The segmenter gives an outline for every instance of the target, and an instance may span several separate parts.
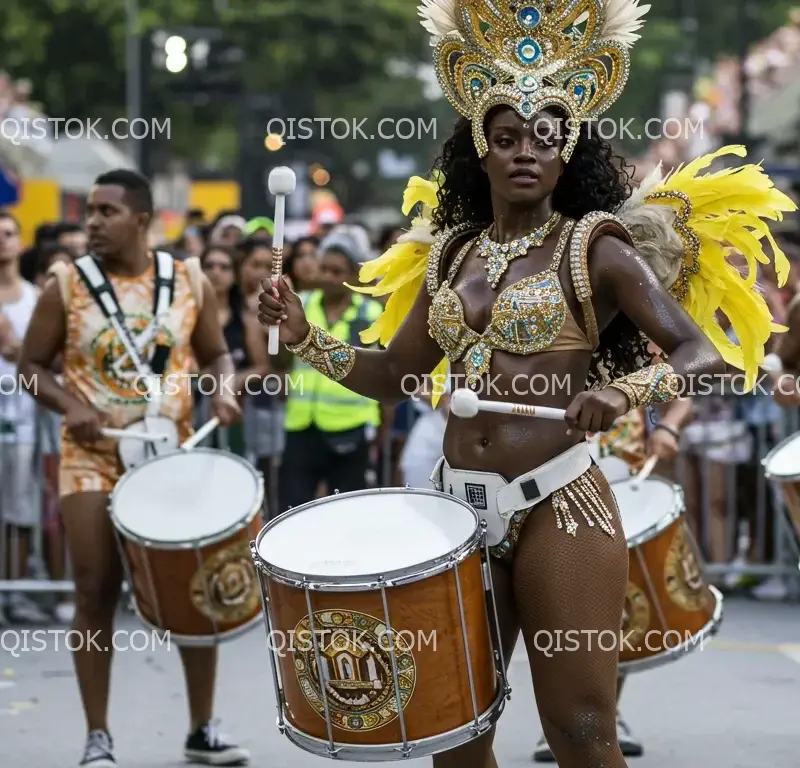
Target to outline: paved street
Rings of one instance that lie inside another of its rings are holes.
[[[722,631],[713,643],[674,664],[630,678],[622,709],[633,731],[645,741],[646,757],[629,761],[632,768],[791,768],[800,765],[800,605],[770,604],[728,599]],[[13,768],[73,768],[79,759],[84,727],[69,651],[55,647],[55,636],[44,651],[21,653],[18,659],[0,650],[0,764]],[[163,647],[151,652],[117,652],[110,714],[121,768],[170,768],[183,764],[182,749],[186,720],[182,678],[176,650]],[[225,728],[252,749],[257,768],[320,768],[333,762],[310,756],[291,745],[275,728],[275,707],[264,632],[261,628],[222,648],[218,708]],[[540,731],[524,654],[519,652],[512,661],[511,681],[514,692],[500,723],[497,752],[501,768],[533,764],[529,758]],[[140,628],[135,619],[126,616],[118,628],[132,631]],[[141,633],[131,639],[136,648],[146,643]],[[430,765],[430,760],[410,761],[414,768]]]

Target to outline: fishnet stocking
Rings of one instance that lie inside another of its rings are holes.
[[[616,737],[616,710],[618,649],[628,570],[628,551],[616,503],[603,474],[594,466],[592,470],[607,506],[614,514],[615,538],[611,538],[596,525],[590,528],[581,514],[573,515],[580,524],[575,538],[557,528],[550,500],[541,503],[531,512],[522,529],[511,568],[496,561],[492,570],[506,663],[510,661],[518,633],[521,628],[528,655],[538,708],[546,738],[560,768],[627,768]],[[493,730],[476,741],[433,758],[434,768],[498,768],[491,746]]]

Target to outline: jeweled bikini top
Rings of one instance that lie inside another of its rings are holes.
[[[520,280],[503,290],[493,305],[489,324],[483,333],[478,333],[467,325],[461,300],[456,292],[450,287],[474,241],[470,239],[460,250],[433,298],[428,320],[430,336],[436,341],[451,363],[463,360],[468,384],[472,386],[483,376],[489,373],[493,351],[498,350],[521,355],[529,355],[547,351],[581,350],[593,351],[593,346],[577,324],[567,305],[558,273],[564,253],[575,223],[569,220],[563,227],[550,265],[540,273]]]

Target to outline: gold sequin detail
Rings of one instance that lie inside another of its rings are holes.
[[[482,377],[490,372],[493,350],[497,349],[515,354],[526,355],[546,350],[559,335],[568,311],[558,275],[558,268],[575,223],[569,220],[562,228],[550,266],[540,273],[518,281],[501,292],[492,308],[491,321],[481,335],[467,325],[463,305],[458,295],[450,286],[469,248],[465,246],[453,263],[444,282],[434,296],[428,318],[429,332],[452,364],[463,359],[468,386],[475,387]]]
[[[611,382],[609,386],[620,390],[627,396],[629,403],[629,411],[655,404],[667,403],[677,398],[682,390],[682,380],[668,363],[659,363],[639,370]]]
[[[310,329],[305,339],[297,345],[286,345],[287,349],[315,369],[333,381],[340,381],[346,377],[352,369],[355,362],[355,348],[348,344],[336,338],[320,327],[314,324],[310,324]]]
[[[574,481],[553,493],[550,498],[555,516],[557,528],[575,537],[580,526],[573,513],[573,509],[583,517],[589,527],[597,526],[613,539],[616,534],[614,523],[614,514],[608,507],[593,472],[598,471],[594,465]],[[499,544],[490,548],[490,554],[509,563],[513,558],[514,553],[523,526],[528,516],[541,502],[536,506],[514,513],[509,522],[509,526],[505,536]]]
[[[489,152],[483,126],[485,115],[496,105],[510,106],[524,118],[530,118],[548,106],[559,106],[567,113],[569,130],[562,156],[565,162],[570,159],[578,138],[580,123],[598,117],[618,99],[629,77],[630,59],[627,46],[601,38],[606,12],[605,4],[592,0],[556,0],[546,3],[515,2],[511,0],[456,0],[453,17],[457,29],[434,39],[434,67],[439,84],[452,106],[472,122],[473,138],[478,153],[482,158]]]
[[[699,271],[699,262],[701,245],[698,236],[687,226],[692,214],[692,207],[690,199],[685,193],[678,191],[660,191],[646,196],[644,202],[673,203],[677,208],[673,227],[683,242],[684,248],[684,262],[681,266],[679,276],[670,288],[670,292],[679,302],[683,302],[688,292],[688,285],[690,277]]]
[[[588,267],[588,249],[595,231],[600,226],[606,224],[614,224],[628,236],[629,242],[633,243],[633,237],[624,222],[614,215],[599,211],[594,211],[580,219],[575,228],[575,232],[570,247],[570,271],[576,297],[582,307],[588,338],[593,347],[597,348],[599,341],[599,332],[592,303],[592,291]]]

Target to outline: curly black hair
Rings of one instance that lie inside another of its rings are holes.
[[[615,213],[631,194],[633,170],[621,156],[615,154],[612,145],[583,123],[569,163],[565,164],[563,173],[553,194],[553,208],[563,216],[577,220],[594,211]],[[453,133],[434,162],[433,169],[443,174],[444,182],[438,193],[439,203],[432,216],[435,231],[442,231],[468,222],[480,229],[488,227],[494,220],[488,176],[481,167],[473,139],[471,122],[463,118],[457,122]],[[600,345],[593,355],[586,386],[592,389],[604,386],[612,379],[632,372],[649,363],[648,340],[626,316],[618,314],[601,334]],[[485,126],[489,122],[499,106],[486,115]],[[549,109],[558,117],[566,117],[557,109]]]
[[[583,122],[573,153],[553,194],[553,209],[565,216],[576,220],[593,211],[615,212],[632,192],[631,177],[624,159],[615,153],[610,143],[591,130]],[[439,204],[433,215],[433,222],[437,230],[454,227],[464,222],[474,223],[478,227],[487,227],[493,220],[490,185],[474,146],[471,122],[461,117],[432,166],[444,175],[444,183],[439,193]],[[499,107],[487,114],[485,124],[489,122]],[[564,119],[559,109],[547,110]]]

